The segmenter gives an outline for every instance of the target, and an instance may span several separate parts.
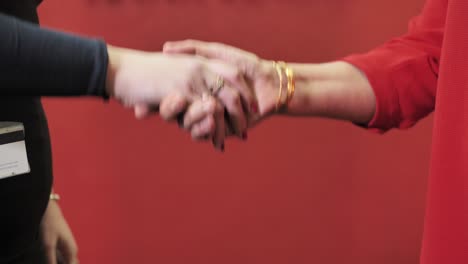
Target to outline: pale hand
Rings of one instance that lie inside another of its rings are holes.
[[[236,67],[221,61],[209,60],[200,56],[194,56],[175,54],[152,53],[119,48],[109,46],[109,63],[107,81],[107,93],[121,102],[124,106],[134,108],[136,116],[140,118],[146,117],[157,109],[161,104],[165,106],[166,111],[160,112],[165,120],[172,119],[186,109],[188,105],[198,100],[209,97],[210,90],[221,76],[225,82],[225,87],[220,91],[218,96],[223,102],[224,107],[217,104],[213,104],[207,107],[212,120],[205,121],[203,127],[211,131],[210,135],[218,149],[223,149],[226,127],[224,123],[224,108],[225,107],[236,134],[240,136],[247,129],[248,121],[245,116],[249,114],[251,105],[256,105],[255,96]]]
[[[168,42],[164,45],[163,51],[168,54],[189,54],[201,56],[210,59],[220,60],[230,64],[235,65],[247,80],[254,92],[258,103],[259,111],[258,115],[250,117],[250,126],[252,126],[262,119],[274,113],[278,94],[279,81],[272,61],[263,60],[254,54],[234,47],[219,43],[212,43],[193,40],[184,40],[186,41]]]
[[[77,243],[67,222],[63,215],[57,201],[50,200],[41,223],[41,238],[46,252],[48,264],[77,264],[79,263],[77,255],[78,251]]]

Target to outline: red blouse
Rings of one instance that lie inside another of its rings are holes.
[[[369,127],[384,131],[394,127],[408,128],[435,109],[434,127],[430,178],[421,261],[422,264],[468,264],[468,258],[468,0],[428,0],[421,15],[411,21],[409,31],[406,35],[391,41],[365,54],[350,56],[344,59],[362,70],[367,76],[375,92],[377,100],[377,108],[373,120],[369,123]]]

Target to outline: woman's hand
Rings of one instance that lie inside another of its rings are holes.
[[[251,111],[247,118],[248,122],[247,127],[251,127],[265,118],[274,113],[278,94],[279,81],[277,77],[277,73],[272,62],[262,60],[254,54],[241,50],[237,48],[217,43],[210,43],[192,40],[175,42],[169,42],[165,44],[163,49],[166,54],[188,54],[202,56],[208,59],[229,63],[237,67],[239,72],[250,86],[254,93],[258,104],[252,107],[255,111]],[[199,139],[209,138],[212,128],[205,124],[211,124],[213,119],[210,111],[205,111],[208,109],[207,102],[200,101],[190,105],[183,119],[183,127],[191,131],[192,137]],[[173,104],[179,99],[179,104],[183,104],[180,97],[178,98],[169,98],[173,101],[166,105]],[[163,114],[168,111],[167,107],[161,107],[161,113]],[[247,139],[247,130],[241,136],[242,139]],[[226,104],[222,97],[217,103],[221,103]],[[226,137],[231,134],[229,130],[226,130]]]
[[[367,124],[375,114],[376,108],[376,96],[370,82],[362,71],[351,64],[341,61],[334,61],[327,63],[307,63],[303,64],[289,63],[288,67],[294,71],[295,86],[296,88],[293,96],[285,108],[279,111],[292,115],[324,117],[349,121],[361,124]],[[199,55],[207,58],[221,60],[236,65],[252,84],[259,106],[260,114],[257,119],[252,119],[250,126],[274,112],[277,99],[279,95],[279,78],[273,63],[259,58],[254,54],[227,45],[190,40],[175,42],[169,42],[164,45],[164,52],[170,54],[179,53]]]
[[[70,228],[65,219],[57,202],[53,200],[50,200],[41,224],[41,234],[47,257],[48,264],[56,264],[60,263],[69,264],[78,264],[79,262],[77,257],[78,247]]]
[[[211,126],[211,121],[205,121],[206,125],[210,130],[216,146],[220,149],[223,149],[226,126],[224,122],[224,110],[226,110],[233,132],[241,137],[246,130],[248,125],[247,117],[256,105],[256,99],[237,67],[220,61],[208,60],[202,57],[177,54],[171,54],[153,53],[117,48],[109,46],[109,63],[107,81],[107,90],[109,95],[116,98],[125,106],[135,108],[136,115],[140,118],[145,117],[158,108],[164,98],[171,98],[178,97],[184,99],[171,104],[163,116],[167,119],[172,118],[184,110],[187,105],[203,98],[207,98],[213,94],[215,90],[217,96],[222,100],[224,108],[217,104],[208,108],[212,110],[212,117],[215,127]]]
[[[274,113],[278,94],[279,81],[277,77],[277,73],[271,61],[262,60],[256,55],[234,47],[218,43],[211,43],[193,40],[187,40],[175,42],[167,42],[163,49],[166,54],[189,54],[201,56],[209,59],[220,60],[234,65],[239,69],[240,73],[244,75],[248,83],[251,84],[258,102],[259,111],[258,115],[249,117],[250,122],[249,126],[253,125],[262,119]]]

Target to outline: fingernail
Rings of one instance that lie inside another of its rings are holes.
[[[223,142],[220,147],[222,153],[223,152],[225,151],[225,145]]]
[[[243,140],[247,140],[248,139],[248,135],[247,132],[243,132],[245,133],[242,133],[242,138]]]
[[[252,103],[251,105],[251,109],[253,113],[257,114],[258,112],[258,105],[256,103]]]

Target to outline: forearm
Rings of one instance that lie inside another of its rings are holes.
[[[296,79],[296,88],[295,93],[288,107],[283,113],[290,115],[302,115],[333,118],[349,121],[362,124],[367,124],[372,118],[374,114],[376,105],[376,100],[373,90],[366,77],[356,67],[344,62],[333,62],[321,64],[288,64],[294,71]]]
[[[65,96],[88,95],[105,96],[105,82],[107,66],[107,52],[105,44],[100,41],[83,38],[49,30],[42,29],[34,25],[0,13],[0,95],[27,96]]]

